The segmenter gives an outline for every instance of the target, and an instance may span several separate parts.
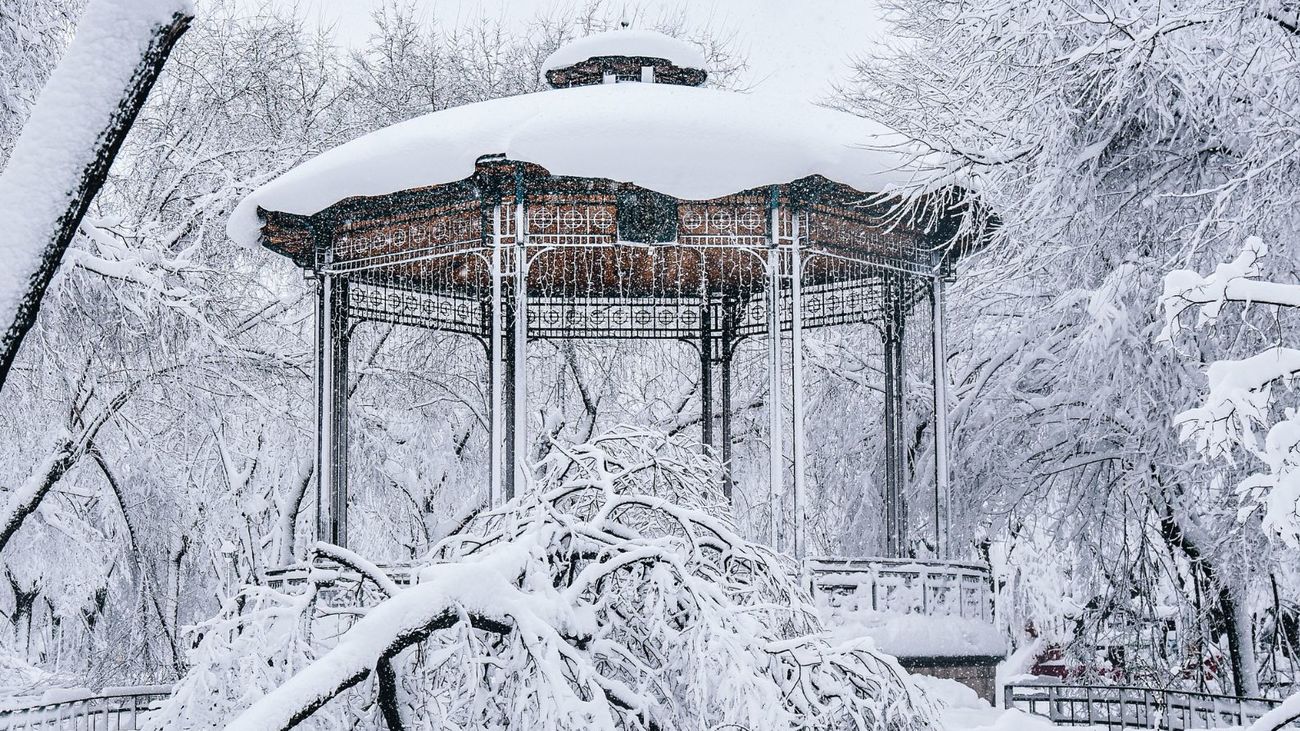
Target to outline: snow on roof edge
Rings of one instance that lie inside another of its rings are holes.
[[[377,196],[464,180],[472,175],[478,158],[494,154],[539,165],[555,175],[602,178],[631,183],[685,200],[708,200],[749,189],[819,175],[865,192],[883,192],[929,182],[932,166],[900,135],[877,123],[845,113],[787,99],[671,85],[629,83],[580,87],[502,98],[440,111],[375,131],[323,153],[253,191],[236,206],[227,224],[228,235],[243,246],[256,247],[263,223],[257,209],[310,216],[348,198]]]
[[[574,65],[592,58],[611,56],[662,58],[679,67],[707,70],[707,61],[702,51],[695,44],[654,31],[625,29],[619,29],[585,36],[566,43],[550,54],[541,64],[542,75],[549,71]]]

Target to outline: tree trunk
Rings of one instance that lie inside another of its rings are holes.
[[[1258,694],[1253,638],[1248,610],[1204,555],[1200,547],[1188,534],[1179,521],[1166,494],[1159,507],[1158,526],[1161,535],[1170,550],[1180,553],[1186,558],[1191,569],[1204,584],[1212,599],[1211,624],[1226,633],[1235,694],[1241,696]]]
[[[293,482],[289,491],[282,499],[279,509],[277,532],[279,563],[282,567],[293,563],[295,543],[295,525],[314,472],[314,459],[306,458],[300,464],[297,479]]]

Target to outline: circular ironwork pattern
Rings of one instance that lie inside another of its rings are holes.
[[[709,308],[709,328],[755,333],[766,331],[773,224],[777,225],[781,274],[777,310],[784,328],[790,325],[790,236],[798,229],[803,252],[801,318],[806,327],[870,320],[880,314],[887,272],[896,272],[924,284],[933,273],[919,234],[893,230],[852,212],[828,206],[811,206],[795,214],[782,205],[774,215],[762,196],[744,195],[706,202],[681,201],[676,210],[677,242],[645,244],[619,241],[614,196],[575,200],[571,196],[551,195],[530,201],[525,214],[529,332],[532,337],[697,337]],[[325,270],[354,275],[385,295],[359,295],[351,305],[358,316],[484,334],[482,309],[490,305],[492,242],[500,239],[504,305],[512,307],[516,217],[512,206],[485,209],[479,200],[471,200],[428,209],[400,218],[350,222],[336,231]]]

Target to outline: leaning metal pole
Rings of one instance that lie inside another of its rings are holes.
[[[503,473],[504,462],[503,383],[503,320],[501,228],[501,206],[498,202],[492,209],[492,248],[490,266],[491,288],[490,321],[489,374],[490,445],[489,450],[490,465],[489,506],[496,506],[502,502],[504,486]]]
[[[905,547],[905,522],[903,485],[904,481],[904,395],[903,391],[904,365],[905,308],[903,300],[905,289],[902,273],[888,272],[885,279],[884,368],[885,491],[885,557],[902,558]]]
[[[941,271],[936,270],[931,285],[932,304],[934,429],[935,487],[935,517],[936,551],[940,558],[948,558],[950,554],[951,507],[947,386],[947,355],[945,339],[944,284]]]
[[[773,549],[780,549],[780,515],[784,494],[783,477],[782,382],[780,307],[780,294],[782,273],[779,228],[779,204],[778,191],[773,188],[770,205],[770,238],[767,261],[767,308],[768,352],[769,472],[769,536]]]
[[[791,211],[790,290],[792,333],[791,357],[792,379],[791,378],[793,420],[792,431],[794,506],[794,554],[797,559],[805,558],[806,545],[805,443],[802,323],[802,292],[801,288],[802,264],[800,245],[800,220],[797,212]]]

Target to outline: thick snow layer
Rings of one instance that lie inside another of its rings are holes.
[[[192,12],[190,0],[93,0],[83,14],[74,41],[47,83],[13,149],[8,165],[0,175],[0,218],[5,227],[0,246],[4,266],[0,268],[0,330],[9,328],[32,275],[36,272],[59,217],[64,213],[86,166],[96,153],[96,142],[109,125],[112,116],[157,26],[169,23],[176,12]]]
[[[646,83],[621,83],[553,90],[493,100],[437,112],[376,131],[324,153],[254,191],[237,206],[227,226],[231,238],[250,247],[257,243],[260,224],[257,208],[310,216],[348,197],[380,195],[469,178],[479,157],[492,154],[539,164],[555,175],[602,177],[635,184],[683,199],[709,199],[764,185],[782,183],[817,174],[865,191],[882,192],[925,180],[924,165],[900,135],[879,124],[849,114],[788,100],[709,89]]]
[[[996,708],[978,697],[974,691],[957,681],[930,677],[922,675],[912,675],[913,681],[942,706],[939,728],[945,731],[1049,731],[1058,727],[1045,718],[1014,709]],[[1102,731],[1097,727],[1075,727],[1075,731]]]
[[[980,620],[953,616],[932,616],[859,610],[851,613],[831,611],[826,619],[833,636],[841,640],[864,636],[871,637],[878,649],[896,657],[968,656],[1003,656],[1006,651],[1004,639],[994,626]]]
[[[541,67],[543,72],[566,67],[597,57],[616,56],[662,58],[681,68],[706,69],[706,60],[700,48],[694,44],[653,31],[620,29],[591,35],[573,41],[562,46],[545,59]]]
[[[41,689],[72,681],[71,679],[54,675],[32,664],[25,658],[6,649],[0,649],[0,711],[34,704],[41,693]]]

